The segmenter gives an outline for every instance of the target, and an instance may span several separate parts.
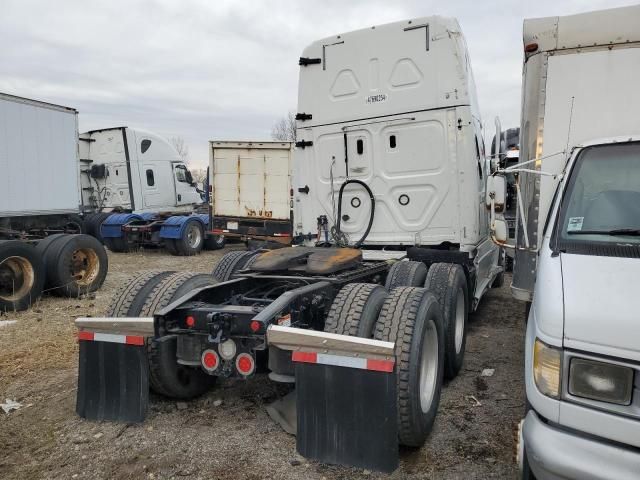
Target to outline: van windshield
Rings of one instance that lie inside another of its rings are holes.
[[[563,200],[556,230],[558,249],[570,253],[616,256],[638,256],[640,244],[640,142],[589,147],[581,152],[575,162]]]

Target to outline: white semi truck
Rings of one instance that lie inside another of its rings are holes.
[[[298,138],[294,170],[294,225],[296,246],[260,252],[228,252],[209,277],[192,273],[143,273],[121,288],[105,318],[78,318],[80,344],[77,413],[91,420],[144,421],[151,389],[167,397],[189,399],[208,391],[217,377],[248,379],[265,367],[272,381],[295,383],[295,396],[287,396],[269,408],[270,414],[297,437],[297,449],[304,457],[391,472],[398,464],[398,445],[422,447],[435,421],[444,376],[456,376],[464,359],[467,316],[490,286],[501,281],[500,251],[489,239],[485,186],[488,176],[473,77],[464,38],[456,19],[425,17],[355,31],[317,41],[305,49],[300,63]]]
[[[527,411],[519,440],[519,457],[523,479],[637,479],[640,474],[640,350],[638,321],[640,262],[640,96],[636,83],[640,73],[640,5],[568,16],[531,19],[524,22],[524,58],[520,164],[510,172],[518,172],[519,202],[512,291],[515,297],[529,302],[525,357]],[[498,214],[492,228],[498,243],[506,243],[506,224]],[[502,203],[502,186],[495,190],[495,203]]]

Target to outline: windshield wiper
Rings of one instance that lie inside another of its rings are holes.
[[[622,236],[640,236],[640,228],[620,228],[622,229],[602,230],[580,230],[568,231],[567,234],[572,235],[590,235],[594,234],[599,235]]]

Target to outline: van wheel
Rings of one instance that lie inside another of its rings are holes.
[[[394,288],[402,286],[408,286],[423,287],[427,272],[427,267],[423,262],[413,261],[398,261],[392,265],[388,272],[385,284],[385,288],[390,291]]]
[[[83,234],[77,235],[65,235],[53,241],[50,247],[46,249],[44,260],[46,269],[47,287],[55,294],[59,296],[75,297],[96,291],[102,286],[108,271],[108,257],[102,244],[96,238]]]
[[[469,303],[466,277],[461,265],[446,263],[436,263],[431,265],[425,283],[425,288],[436,296],[441,307],[443,314],[445,337],[445,352],[444,375],[448,380],[456,377],[462,367],[465,351],[468,317],[468,307]]]
[[[45,275],[42,258],[38,251],[31,245],[15,240],[0,241],[0,312],[11,311],[20,311],[28,309],[41,295],[43,290]]]
[[[182,238],[174,240],[177,253],[182,256],[190,256],[198,254],[203,249],[204,243],[204,232],[202,224],[196,220],[188,220],[183,231]]]
[[[192,367],[178,364],[176,359],[177,337],[170,335],[148,340],[147,348],[149,361],[150,387],[157,393],[171,398],[182,399],[190,399],[201,395],[211,388],[217,378],[209,375],[198,367]],[[215,280],[209,274],[199,274],[188,272],[178,272],[165,277],[156,285],[148,296],[140,312],[140,316],[149,317],[192,289],[209,284],[216,284]]]
[[[226,239],[224,235],[211,235],[206,237],[205,244],[205,249],[210,250],[216,250],[224,248],[226,244]]]
[[[390,292],[383,305],[376,326],[374,339],[393,342],[395,346],[397,381],[398,432],[400,445],[415,447],[423,445],[431,430],[436,416],[442,387],[444,356],[444,333],[441,309],[435,296],[424,288],[408,287],[397,287]]]
[[[361,283],[352,283],[344,286],[337,294],[326,317],[324,332],[368,338],[372,338],[376,321],[387,295],[386,289],[380,285]]]

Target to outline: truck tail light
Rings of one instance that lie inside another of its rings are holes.
[[[219,367],[220,361],[218,354],[214,350],[208,349],[202,353],[201,358],[201,363],[203,367],[206,371],[211,372],[215,371]]]
[[[250,324],[250,329],[255,333],[256,333],[260,330],[261,324],[259,321],[255,320],[252,320]]]
[[[246,353],[240,353],[236,359],[236,367],[239,373],[244,376],[249,376],[254,372],[255,368],[255,362],[252,356]]]
[[[185,320],[187,327],[192,328],[195,324],[195,317],[191,316],[187,316]]]

